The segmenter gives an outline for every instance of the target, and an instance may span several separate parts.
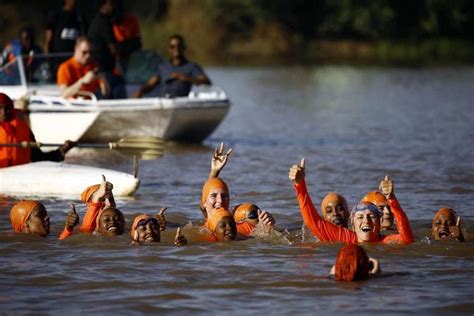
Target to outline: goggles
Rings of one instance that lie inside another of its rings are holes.
[[[147,219],[143,219],[138,222],[136,226],[138,228],[140,226],[144,226],[148,224],[150,222],[155,225],[158,226],[159,226],[159,223],[157,219],[152,217],[152,218]]]

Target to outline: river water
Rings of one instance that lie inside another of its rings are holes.
[[[61,242],[56,237],[63,225],[70,200],[43,199],[52,219],[51,235],[45,239],[12,234],[7,214],[15,200],[10,198],[0,199],[0,313],[39,314],[73,313],[120,314],[165,313],[229,314],[262,312],[274,314],[359,313],[388,313],[473,314],[474,310],[474,250],[473,246],[474,200],[474,127],[474,68],[362,68],[346,66],[319,67],[229,68],[210,68],[208,72],[213,81],[225,89],[233,103],[230,113],[212,136],[201,145],[168,144],[165,156],[158,161],[145,161],[140,164],[142,185],[133,199],[118,200],[118,206],[126,215],[128,227],[136,213],[156,213],[160,207],[168,206],[168,221],[199,224],[202,215],[198,208],[202,185],[208,174],[212,149],[222,141],[235,150],[222,174],[231,189],[231,206],[245,202],[253,202],[274,215],[280,231],[248,240],[225,243],[206,244],[193,239],[194,228],[189,225],[183,230],[189,239],[189,246],[179,248],[172,245],[174,230],[170,229],[163,234],[161,244],[131,247],[129,234],[110,239],[79,234]],[[304,230],[294,191],[288,177],[288,169],[305,156],[308,189],[315,203],[319,203],[328,191],[339,191],[352,205],[367,192],[376,188],[386,173],[393,177],[397,196],[411,222],[417,242],[408,246],[366,246],[369,255],[381,260],[382,276],[368,281],[348,283],[335,281],[327,275],[341,244],[316,244],[310,233]],[[430,225],[435,211],[445,205],[451,206],[462,215],[466,243],[429,241]],[[69,156],[69,162],[102,166],[131,172],[132,161],[107,153],[91,152]],[[85,207],[79,206],[81,216]]]

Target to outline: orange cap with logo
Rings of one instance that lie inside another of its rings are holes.
[[[28,219],[33,210],[38,206],[42,204],[38,202],[30,200],[24,200],[26,201],[21,201],[15,204],[12,208],[10,212],[10,218],[12,226],[15,232],[21,232],[24,224]]]
[[[201,207],[204,207],[204,205],[206,201],[208,196],[213,189],[225,189],[225,190],[229,195],[229,190],[227,185],[226,184],[222,179],[218,178],[212,178],[208,180],[207,180],[204,185],[202,190],[201,203]]]
[[[237,222],[243,221],[247,219],[248,215],[251,211],[258,211],[259,207],[257,205],[248,203],[244,203],[239,205],[234,208],[233,212],[234,220]]]
[[[96,184],[88,187],[82,192],[81,197],[81,201],[84,203],[88,203],[93,194],[100,188],[100,184]]]
[[[151,216],[143,214],[141,215],[136,216],[133,222],[131,229],[131,239],[137,241],[138,239],[137,226],[139,222],[143,220],[147,220],[151,218]]]
[[[216,228],[219,221],[223,218],[227,216],[233,218],[231,213],[226,209],[222,208],[218,208],[217,210],[216,208],[210,217],[207,222],[208,229],[212,232],[214,232]]]
[[[329,203],[334,202],[338,202],[342,203],[345,210],[346,210],[347,214],[349,214],[349,210],[347,202],[345,198],[341,195],[336,192],[329,192],[324,198],[321,203],[321,210],[324,218],[326,215],[326,210]]]
[[[388,202],[386,198],[381,192],[377,191],[372,191],[368,193],[361,199],[361,202],[369,202],[378,206],[383,205],[388,205]]]

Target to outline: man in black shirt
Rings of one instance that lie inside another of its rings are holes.
[[[126,96],[125,88],[121,70],[117,67],[119,59],[117,51],[112,22],[112,14],[114,10],[114,0],[98,0],[98,12],[91,22],[88,32],[88,37],[92,43],[94,48],[93,53],[93,59],[99,64],[100,70],[105,76],[110,86],[112,98],[125,98]]]
[[[75,9],[75,0],[64,0],[64,5],[61,11],[52,12],[49,14],[46,28],[44,49],[45,53],[60,52],[73,52],[76,39],[80,36],[84,35],[86,31],[86,24],[83,16]]]

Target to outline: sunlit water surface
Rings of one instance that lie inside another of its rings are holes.
[[[288,231],[236,242],[208,244],[196,241],[193,227],[185,227],[191,245],[179,248],[172,245],[174,230],[165,231],[160,244],[144,246],[131,246],[129,232],[118,238],[109,239],[78,234],[61,243],[56,236],[63,227],[70,200],[43,199],[52,219],[51,236],[45,239],[12,234],[8,218],[9,209],[15,200],[7,198],[0,199],[0,313],[107,313],[134,314],[163,312],[172,314],[195,313],[203,314],[264,312],[273,314],[360,313],[383,313],[396,314],[405,312],[473,314],[474,310],[474,255],[472,231],[474,200],[474,127],[474,68],[413,69],[336,67],[328,66],[309,68],[214,68],[207,70],[214,82],[225,88],[233,104],[229,114],[214,134],[201,145],[183,145],[169,144],[165,156],[159,161],[145,161],[140,164],[141,187],[133,199],[118,200],[118,207],[126,214],[127,229],[136,213],[156,213],[162,207],[168,207],[168,220],[198,225],[202,217],[198,207],[202,185],[209,172],[211,150],[222,141],[234,149],[230,162],[221,175],[231,187],[231,205],[251,201],[274,214],[279,231]],[[380,259],[383,272],[381,277],[364,282],[345,283],[335,281],[327,275],[341,244],[317,244],[308,232],[302,231],[302,222],[292,185],[288,179],[288,168],[306,156],[308,188],[313,199],[318,204],[328,191],[339,191],[352,205],[367,192],[376,188],[385,174],[393,176],[397,196],[412,223],[417,242],[409,246],[366,246],[369,255]],[[453,206],[462,216],[467,243],[429,241],[431,220],[436,210],[445,205]],[[133,170],[131,161],[110,153],[82,151],[68,158],[68,162],[108,167],[125,171]]]

